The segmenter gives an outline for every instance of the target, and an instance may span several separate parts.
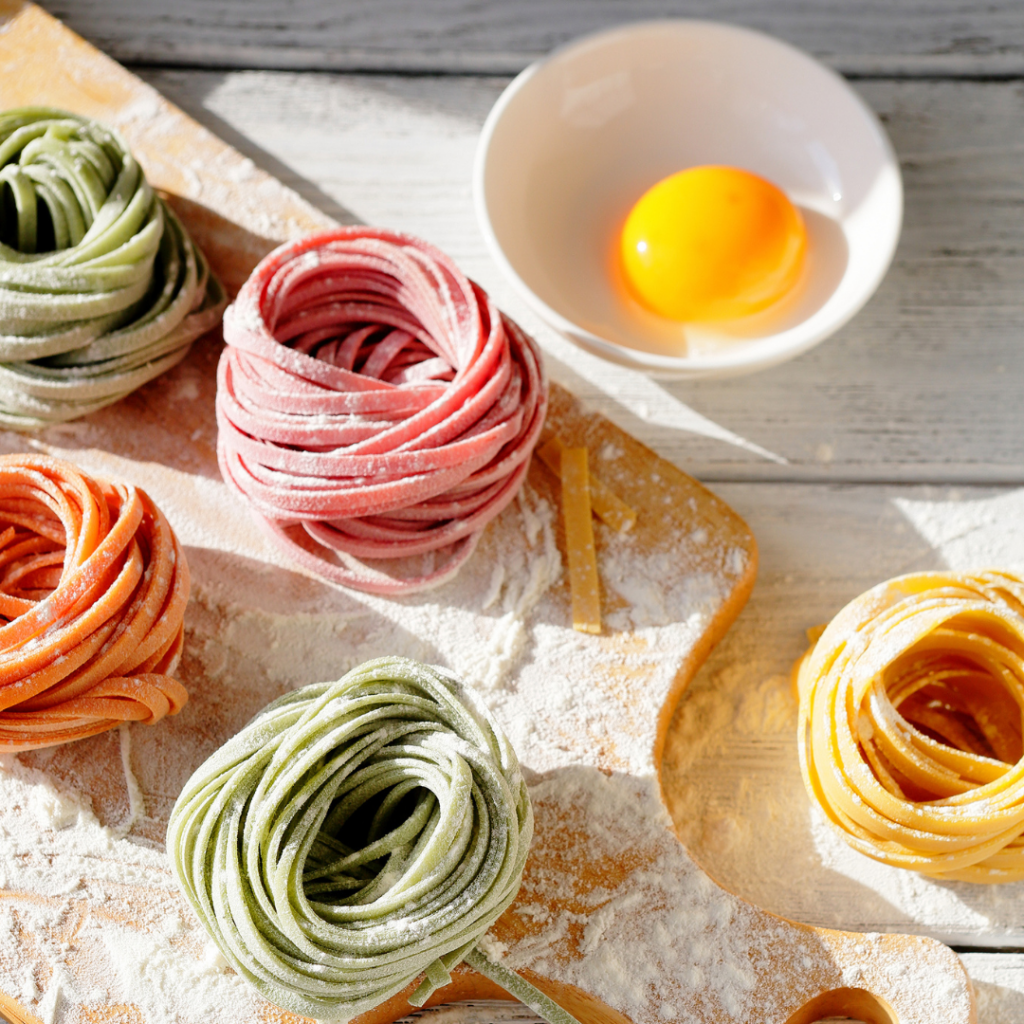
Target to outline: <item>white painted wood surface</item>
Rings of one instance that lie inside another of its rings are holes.
[[[677,824],[699,862],[728,887],[773,910],[804,920],[849,928],[922,931],[971,947],[1024,948],[1023,889],[915,885],[915,877],[857,864],[816,830],[800,788],[786,673],[802,646],[802,628],[825,620],[854,595],[883,578],[914,569],[993,562],[1024,572],[1024,144],[1024,95],[1020,81],[998,78],[1024,74],[1024,8],[1018,0],[869,3],[733,0],[702,4],[614,0],[488,0],[366,0],[332,5],[323,0],[176,0],[49,0],[43,5],[120,59],[145,63],[142,76],[203,123],[335,218],[407,229],[444,247],[543,343],[554,376],[663,455],[711,485],[751,523],[760,544],[763,569],[750,606],[695,682],[678,711],[668,752]],[[578,352],[541,325],[517,299],[487,255],[471,210],[470,169],[480,124],[508,79],[459,72],[509,72],[574,34],[634,17],[668,13],[714,17],[766,29],[869,79],[854,85],[885,121],[902,164],[906,194],[904,232],[893,268],[872,302],[846,329],[801,359],[744,380],[658,384]],[[1024,1019],[1024,952],[966,952],[965,960],[978,985],[980,1024],[1017,1024]],[[402,74],[326,74],[332,68]]]
[[[903,236],[891,272],[865,310],[837,335],[801,358],[764,373],[727,381],[655,382],[575,350],[540,323],[517,297],[488,256],[471,207],[470,173],[479,127],[506,80],[453,77],[348,76],[262,72],[160,71],[143,71],[143,76],[178,104],[333,216],[413,231],[449,252],[546,344],[553,375],[624,427],[702,480],[898,481],[1024,483],[1024,431],[1018,405],[1024,366],[1024,112],[1019,83],[876,81],[856,83],[861,94],[883,115],[903,163],[907,201]]]

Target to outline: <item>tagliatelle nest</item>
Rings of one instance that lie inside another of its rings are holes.
[[[398,595],[434,586],[452,577],[472,552],[486,525],[518,494],[547,410],[547,385],[536,343],[497,310],[492,301],[439,250],[413,237],[374,228],[339,228],[281,246],[259,264],[224,317],[225,348],[220,364],[217,389],[218,453],[224,480],[247,499],[259,523],[292,559],[320,578],[370,592]],[[422,558],[396,567],[394,559]]]
[[[34,455],[0,455],[0,656],[0,750],[15,751],[48,746],[96,734],[126,721],[154,722],[179,710],[188,700],[184,687],[173,677],[183,646],[183,617],[189,594],[189,574],[184,555],[166,519],[144,492],[132,486],[95,481],[65,461]]]
[[[1007,572],[937,572],[898,577],[861,595],[838,614],[794,669],[800,696],[799,748],[806,788],[850,846],[879,861],[942,878],[986,883],[1024,879],[1024,758],[1021,751],[1024,716],[1024,582]]]
[[[182,360],[192,341],[218,324],[225,304],[224,291],[172,210],[154,193],[137,162],[117,132],[80,116],[47,108],[23,108],[0,113],[0,424],[22,430],[79,417],[114,402]]]

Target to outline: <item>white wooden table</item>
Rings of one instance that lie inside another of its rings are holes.
[[[980,1024],[1024,1022],[1024,884],[999,888],[936,886],[867,863],[824,838],[808,811],[796,768],[795,711],[785,675],[802,646],[802,628],[826,620],[853,596],[884,578],[915,569],[996,564],[1024,573],[1024,9],[1019,0],[866,0],[856,5],[833,0],[707,0],[701,5],[674,0],[293,0],[42,0],[46,9],[139,74],[201,122],[333,217],[409,230],[444,248],[544,344],[551,375],[667,458],[711,486],[749,522],[760,544],[762,570],[750,605],[682,701],[669,742],[666,769],[674,790],[676,822],[698,861],[726,886],[769,909],[807,922],[857,929],[935,934],[959,948],[978,985]],[[547,329],[520,303],[487,255],[471,209],[470,170],[480,125],[513,72],[573,35],[629,19],[666,15],[714,17],[763,29],[803,47],[844,72],[885,123],[901,161],[906,192],[905,226],[893,268],[868,307],[834,338],[792,363],[745,379],[703,383],[657,383],[580,353]]]

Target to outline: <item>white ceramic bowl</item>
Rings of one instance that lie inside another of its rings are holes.
[[[795,48],[755,31],[711,22],[670,20],[631,24],[583,38],[557,50],[519,75],[500,97],[485,123],[476,158],[473,187],[478,218],[491,252],[520,294],[547,322],[572,341],[605,358],[661,376],[725,376],[767,367],[803,352],[836,331],[860,309],[880,283],[895,251],[902,218],[902,187],[897,160],[878,120],[841,77]],[[617,283],[617,238],[628,210],[652,184],[679,170],[706,163],[742,167],[775,182],[803,212],[808,227],[809,249],[803,287],[767,312],[715,328],[668,321],[645,310]]]

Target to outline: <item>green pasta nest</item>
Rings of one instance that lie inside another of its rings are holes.
[[[0,114],[0,424],[26,430],[79,417],[112,403],[183,359],[192,341],[218,324],[226,301],[223,289],[175,215],[149,185],[139,165],[117,132],[80,116],[46,108],[21,108]]]
[[[491,718],[454,679],[439,669],[401,658],[384,658],[361,665],[336,682],[308,686],[274,701],[194,773],[175,804],[168,828],[168,848],[179,882],[206,928],[230,963],[269,1000],[288,1010],[313,1017],[349,1018],[377,1006],[425,974],[410,1001],[418,1005],[449,979],[449,970],[465,958],[518,993],[523,980],[484,959],[474,946],[517,894],[533,829],[531,805],[514,751]],[[544,1004],[525,997],[553,1020],[573,1020],[531,988]]]

